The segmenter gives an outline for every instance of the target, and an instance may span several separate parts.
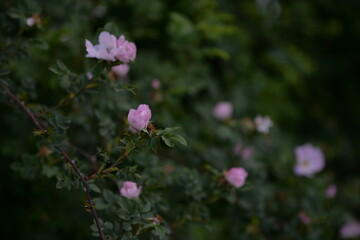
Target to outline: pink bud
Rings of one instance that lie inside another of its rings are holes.
[[[161,84],[159,80],[158,79],[154,79],[152,82],[152,88],[156,90],[160,88]]]
[[[138,188],[136,183],[135,182],[125,181],[123,184],[121,189],[120,190],[120,194],[124,197],[129,198],[127,199],[138,198],[141,192],[141,188],[142,187]]]
[[[336,196],[337,190],[337,186],[334,184],[332,184],[328,186],[326,190],[326,197],[329,198],[334,198]]]
[[[298,214],[298,217],[301,222],[306,225],[307,225],[311,223],[311,219],[310,218],[307,214],[306,212],[302,211],[301,210]]]
[[[223,120],[228,119],[232,117],[233,109],[233,105],[229,102],[218,102],[215,106],[213,110],[213,114],[216,119]]]
[[[254,148],[253,146],[249,146],[247,147],[246,147],[242,150],[241,155],[241,156],[244,160],[248,160],[252,158],[254,152]]]
[[[130,69],[130,68],[128,64],[122,64],[112,67],[112,71],[118,76],[121,77],[125,77],[128,73]]]
[[[247,171],[243,168],[240,167],[236,168],[232,168],[226,172],[225,173],[225,177],[226,179],[229,183],[237,188],[242,187],[245,183],[245,181],[248,175]]]
[[[343,225],[340,230],[340,234],[342,238],[354,238],[360,236],[360,222],[355,220],[352,220]]]
[[[150,110],[148,105],[144,104],[140,104],[137,110],[133,109],[130,109],[128,116],[128,121],[131,127],[135,130],[142,130],[146,128],[151,118],[151,110]]]

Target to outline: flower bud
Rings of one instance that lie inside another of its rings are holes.
[[[148,105],[144,104],[140,104],[137,110],[134,109],[130,109],[128,116],[128,121],[130,125],[130,126],[133,130],[140,131],[146,128],[151,118],[151,110],[150,110]]]
[[[240,167],[236,168],[232,168],[225,173],[225,177],[226,179],[229,183],[230,184],[237,188],[242,187],[245,183],[245,181],[248,175],[247,171],[243,168]]]
[[[232,117],[233,109],[233,105],[229,102],[218,102],[215,106],[213,110],[213,114],[215,118],[220,120],[224,120],[228,119]]]
[[[120,194],[124,197],[129,198],[127,199],[138,198],[141,192],[141,188],[142,187],[138,188],[136,183],[134,182],[129,181],[125,181],[123,184],[121,189],[120,190]]]

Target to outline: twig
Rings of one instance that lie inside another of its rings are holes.
[[[70,164],[75,171],[76,175],[78,176],[84,187],[88,203],[90,204],[90,208],[95,222],[101,239],[104,240],[106,239],[102,231],[102,229],[95,208],[92,206],[94,206],[90,192],[90,188],[85,179],[83,175],[75,163],[68,155],[66,152],[59,148],[58,149],[61,153],[66,161]],[[25,103],[15,96],[5,84],[4,82],[0,80],[0,86],[4,89],[5,93],[21,106],[21,107],[31,119],[39,130],[40,129],[42,131],[46,132],[46,131],[43,127],[40,122],[37,118],[25,104]]]
[[[35,116],[25,104],[23,101],[22,101],[12,93],[9,89],[5,84],[4,82],[0,80],[0,84],[1,86],[9,97],[11,97],[14,101],[18,103],[23,110],[24,110],[34,123],[38,129],[39,129],[44,132],[45,132],[45,130],[42,126],[38,119]]]
[[[90,205],[90,208],[92,213],[101,239],[104,240],[106,239],[102,231],[102,230],[97,214],[96,210],[95,210],[90,191],[91,191],[89,186],[86,181],[83,175],[79,169],[76,165],[74,161],[74,160],[71,159],[66,152],[61,149],[58,149],[61,153],[65,159],[72,167],[75,171],[83,185],[86,194],[87,200]]]
[[[42,116],[44,114],[57,109],[61,107],[66,105],[75,99],[75,97],[76,97],[82,93],[87,89],[88,89],[88,85],[87,85],[80,90],[80,91],[75,94],[71,95],[68,95],[66,99],[62,101],[61,101],[56,105],[52,107],[41,112],[36,113],[36,116]]]

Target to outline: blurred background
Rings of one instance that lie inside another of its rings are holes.
[[[359,76],[360,34],[359,1],[353,0],[338,2],[319,0],[288,1],[268,0],[225,0],[171,1],[167,0],[31,1],[17,1],[1,0],[0,36],[1,62],[10,59],[11,73],[20,94],[31,102],[53,105],[66,94],[55,75],[48,70],[60,58],[73,72],[85,72],[89,63],[85,58],[85,38],[95,43],[100,30],[106,29],[117,36],[123,34],[137,45],[137,58],[126,78],[121,80],[136,86],[137,95],[115,98],[112,106],[101,106],[100,113],[91,115],[99,132],[93,133],[104,141],[114,136],[116,121],[127,114],[128,109],[136,106],[132,101],[150,104],[153,114],[153,122],[159,127],[182,126],[182,134],[188,141],[189,149],[178,148],[162,158],[166,161],[186,161],[186,165],[196,167],[207,163],[220,170],[230,167],[230,161],[236,162],[232,149],[239,139],[246,144],[255,146],[254,160],[259,164],[247,163],[259,182],[253,182],[261,188],[264,182],[269,183],[259,192],[251,192],[255,198],[274,189],[289,193],[294,190],[294,197],[285,199],[293,207],[293,211],[281,209],[281,200],[274,196],[274,201],[279,201],[268,214],[273,216],[272,220],[291,221],[285,229],[268,228],[269,238],[259,236],[253,228],[264,219],[253,207],[249,207],[248,215],[242,224],[247,226],[242,239],[338,239],[338,228],[349,218],[360,218],[360,85]],[[40,175],[41,170],[35,163],[38,149],[31,133],[33,126],[21,112],[6,105],[2,94],[0,108],[0,182],[2,213],[0,233],[2,239],[90,239],[91,216],[81,209],[81,192],[55,189],[56,179]],[[242,132],[234,133],[231,125],[220,123],[213,118],[212,109],[218,101],[230,101],[234,107],[234,119],[240,123],[259,114],[270,116],[274,124],[269,136],[261,137],[248,136]],[[293,148],[308,142],[322,148],[326,158],[326,167],[320,177],[301,182],[293,177],[292,167],[294,163]],[[179,239],[236,239],[238,229],[231,229],[220,205],[213,205],[212,213],[217,219],[209,224],[216,230],[210,236],[196,224],[188,228],[189,236],[183,233]],[[290,217],[303,208],[309,212],[331,212],[320,216],[313,227],[300,226]],[[334,182],[338,188],[336,199],[323,207],[314,207],[310,202],[321,195],[325,186]],[[21,45],[25,53],[14,52],[4,47],[18,38],[19,29],[25,29],[20,34],[26,39],[33,39]],[[79,136],[78,144],[94,154],[99,143]],[[304,204],[296,201],[297,197],[307,193],[303,184],[315,185]],[[162,83],[159,91],[150,90],[154,78]],[[16,161],[27,166],[27,171],[16,171]],[[38,21],[31,26],[25,21],[32,16]],[[176,155],[181,155],[184,159],[176,160]],[[15,59],[14,54],[25,55]],[[292,233],[296,228],[298,235]]]

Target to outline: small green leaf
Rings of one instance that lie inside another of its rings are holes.
[[[90,189],[95,192],[100,193],[101,193],[101,192],[100,188],[96,185],[92,183],[90,184],[89,185]]]
[[[153,152],[156,153],[158,152],[158,138],[152,138],[150,141],[150,147]]]
[[[106,204],[102,198],[93,198],[93,202],[95,206],[96,209],[101,210],[106,209],[108,205]]]
[[[163,136],[161,137],[165,144],[169,147],[173,148],[174,147],[174,143],[168,138],[165,136]]]
[[[172,136],[171,135],[171,139],[176,141],[181,144],[185,146],[187,146],[187,141],[181,136],[177,134]]]
[[[132,224],[128,222],[124,222],[123,225],[124,230],[126,231],[130,231],[132,229],[131,225]]]
[[[49,68],[49,70],[53,72],[58,75],[61,75],[63,73],[58,69],[57,65],[51,65]]]
[[[170,128],[166,128],[162,130],[158,130],[156,134],[158,136],[162,135],[169,134],[181,128],[179,127],[172,127]]]

